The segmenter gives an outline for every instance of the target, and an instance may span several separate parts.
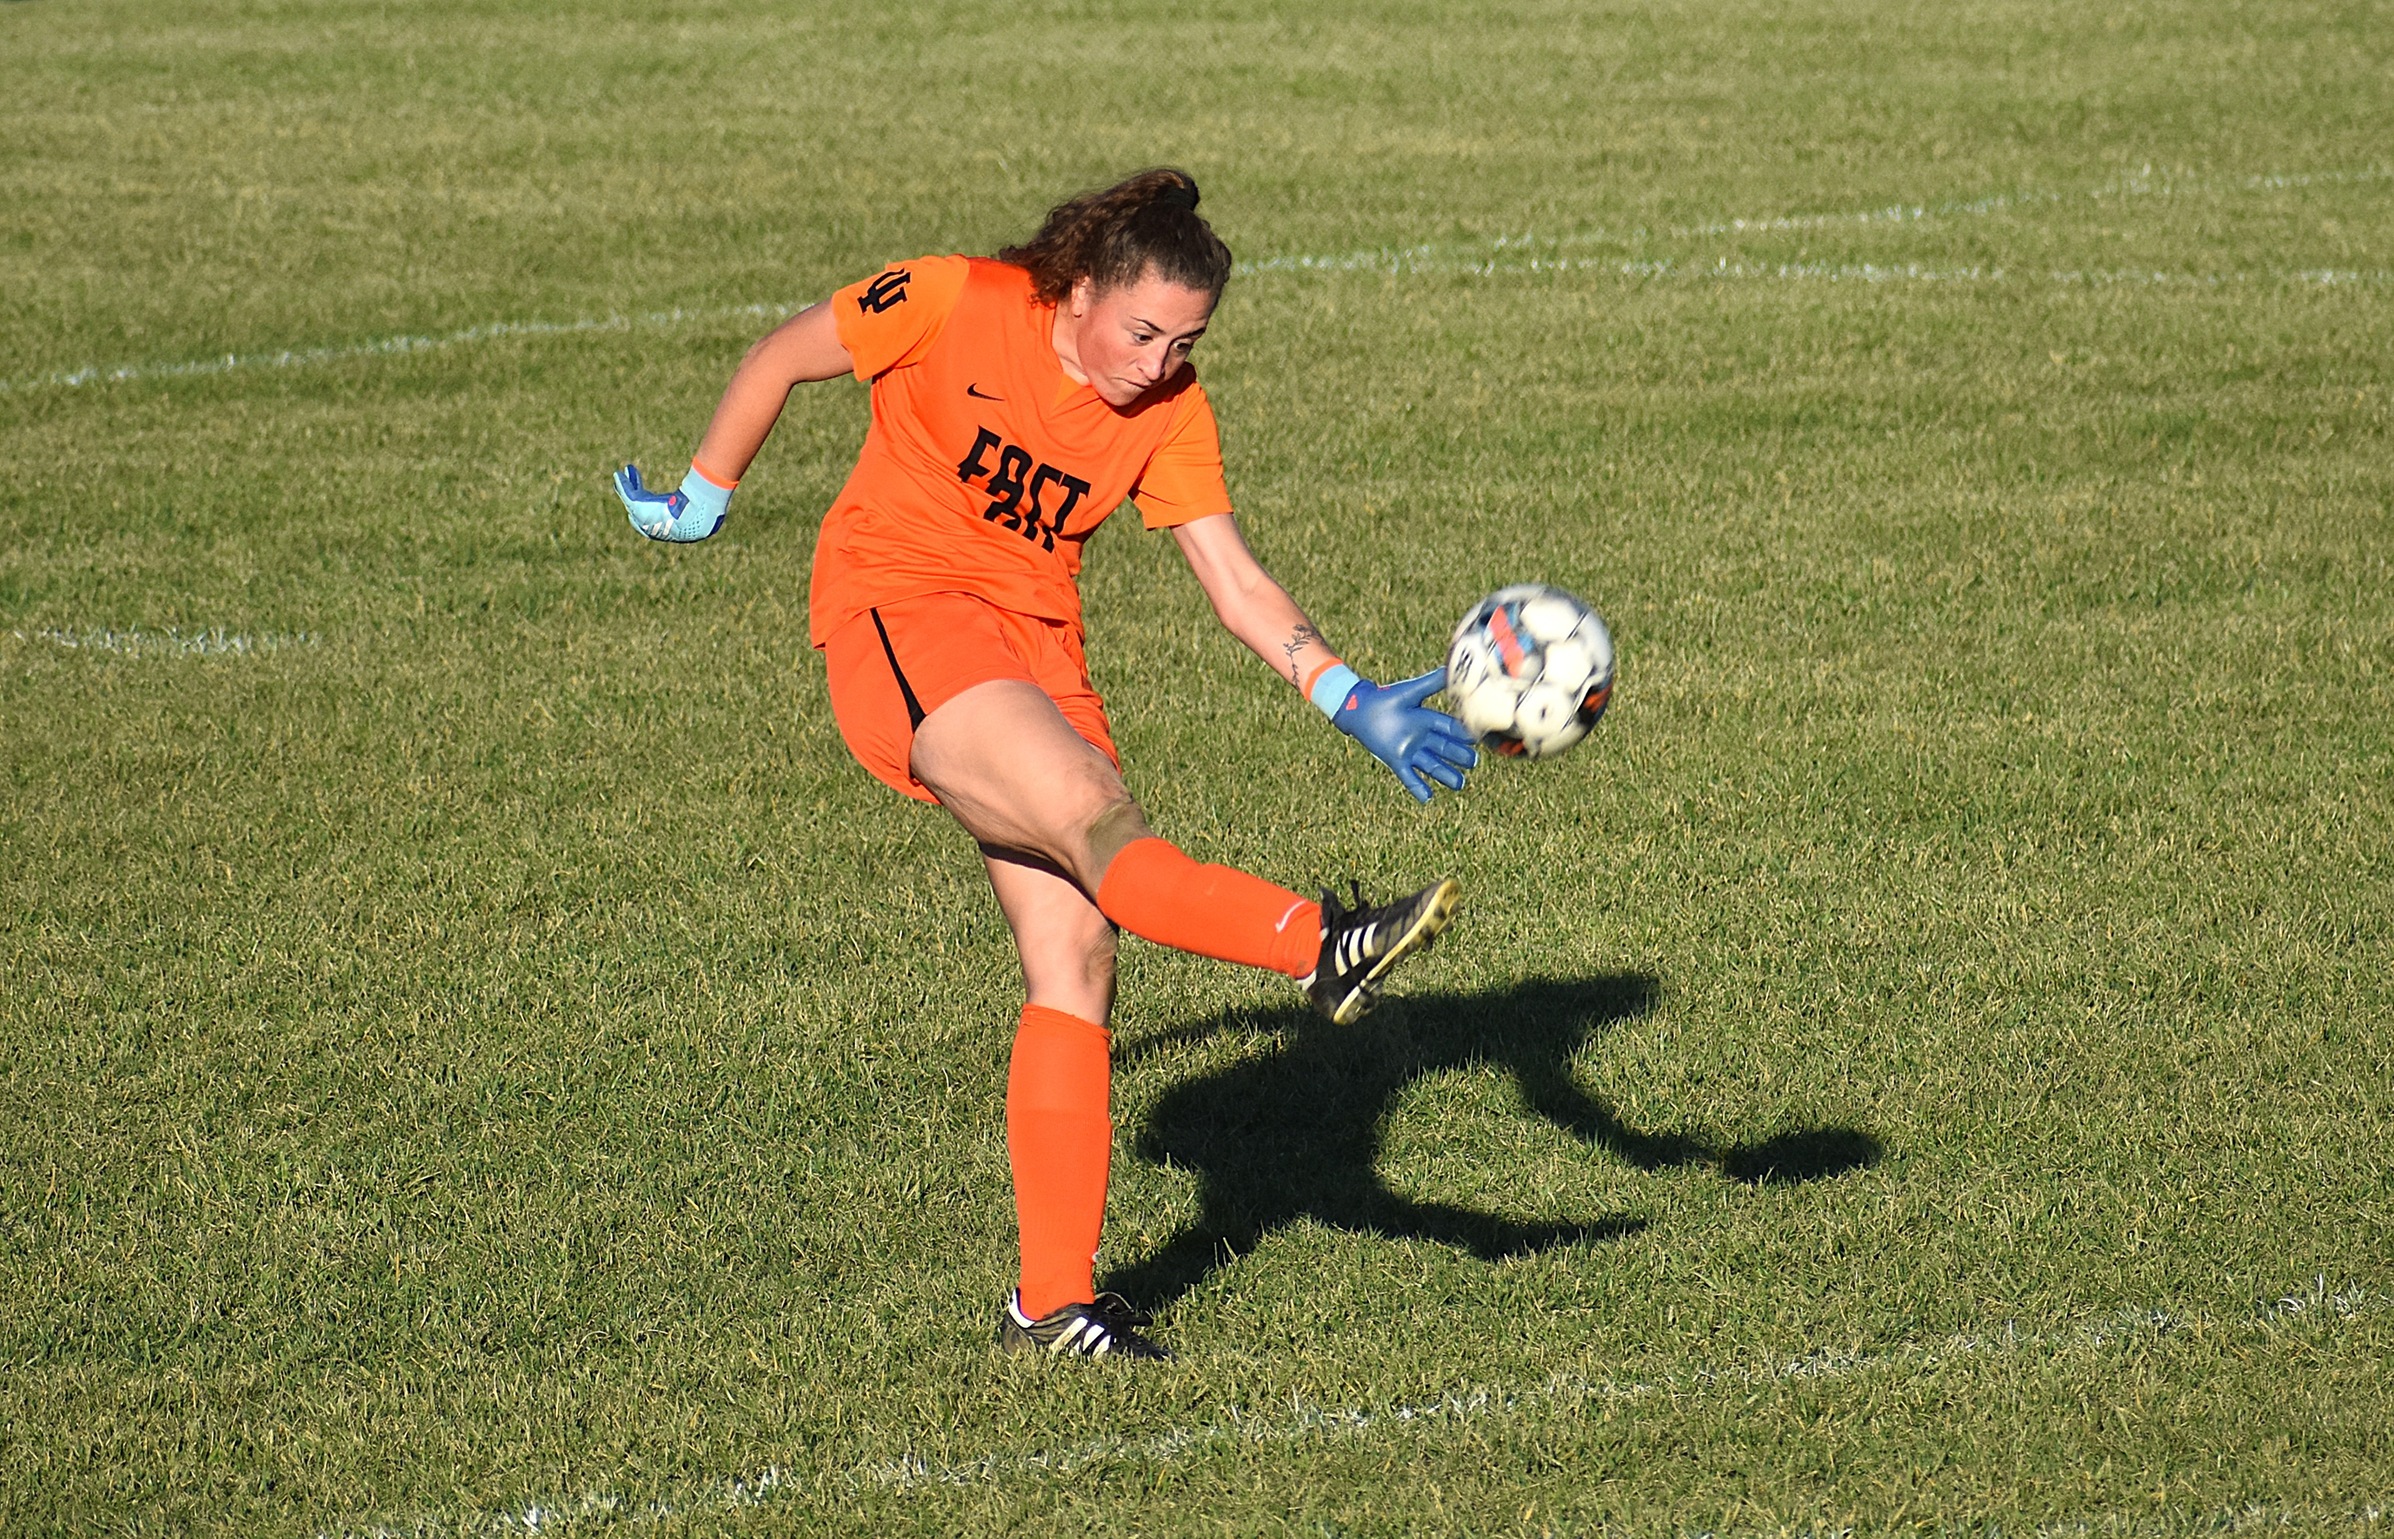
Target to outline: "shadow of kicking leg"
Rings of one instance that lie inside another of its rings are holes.
[[[1646,1219],[1615,1215],[1587,1221],[1521,1221],[1501,1214],[1440,1202],[1415,1200],[1396,1194],[1376,1181],[1355,1207],[1333,1212],[1317,1212],[1313,1215],[1331,1226],[1390,1239],[1429,1240],[1489,1261],[1621,1237],[1645,1228]]]

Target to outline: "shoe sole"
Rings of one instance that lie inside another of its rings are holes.
[[[1042,1361],[1056,1360],[1082,1362],[1171,1362],[1175,1356],[1168,1350],[1156,1345],[1154,1356],[1118,1350],[1095,1353],[1068,1350],[1058,1350],[1040,1344],[1025,1334],[1015,1339],[1000,1337],[997,1344],[1001,1356]]]
[[[1038,1360],[1061,1359],[1083,1361],[1173,1361],[1173,1353],[1155,1343],[1149,1343],[1157,1355],[1151,1357],[1124,1351],[1098,1353],[1058,1348],[1041,1342],[1028,1331],[1002,1314],[996,1336],[996,1344],[1001,1356],[1030,1358]]]
[[[1459,880],[1443,878],[1409,929],[1353,988],[1332,1017],[1336,1025],[1349,1026],[1377,1004],[1377,982],[1398,962],[1427,948],[1449,924],[1457,910],[1461,894]]]

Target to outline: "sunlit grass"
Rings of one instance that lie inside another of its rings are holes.
[[[685,8],[24,2],[0,7],[16,88],[0,111],[0,1043],[0,1528],[76,1532],[580,1531],[1541,1532],[1997,1527],[2366,1529],[2388,1486],[2394,728],[2392,34],[2372,7],[1428,7]],[[1200,353],[1252,541],[1362,669],[1415,671],[1487,588],[1544,578],[1595,600],[1623,647],[1616,706],[1585,748],[1421,810],[1216,628],[1168,542],[1110,529],[1087,572],[1092,657],[1142,800],[1189,849],[1297,885],[1463,878],[1467,913],[1380,1015],[1331,1034],[1276,980],[1126,945],[1107,1272],[1157,1305],[1181,1363],[1155,1375],[1026,1368],[989,1347],[1013,1246],[1000,1116],[1015,967],[963,836],[846,759],[804,631],[810,540],[864,427],[861,389],[802,392],[714,542],[666,550],[626,529],[604,473],[683,454],[760,316],[905,253],[994,247],[1066,191],[1155,160],[1188,162],[1246,266]]]

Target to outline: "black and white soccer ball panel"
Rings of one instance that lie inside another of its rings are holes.
[[[1539,583],[1503,588],[1482,601],[1457,626],[1450,646],[1446,694],[1457,717],[1467,729],[1503,752],[1541,759],[1564,751],[1585,736],[1608,703],[1615,657],[1609,631],[1593,609],[1568,591]]]

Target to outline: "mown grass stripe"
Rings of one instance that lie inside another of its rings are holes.
[[[2155,269],[2050,269],[2032,273],[1993,266],[1942,267],[1923,263],[1750,263],[1730,260],[1608,259],[1563,257],[1562,247],[1577,244],[1629,244],[1657,237],[1641,226],[1623,234],[1591,229],[1549,238],[1526,234],[1460,244],[1373,248],[1342,253],[1267,257],[1238,263],[1242,274],[1337,271],[1494,276],[1509,274],[1582,273],[1642,280],[1682,278],[1718,280],[1881,284],[2047,282],[2062,286],[2212,289],[2268,284],[2328,287],[2383,287],[2394,280],[2388,269],[2274,268],[2256,272],[2177,272]],[[295,368],[440,351],[490,341],[654,329],[743,317],[783,319],[801,306],[788,302],[761,303],[572,319],[495,321],[439,334],[406,334],[354,343],[108,366],[92,365],[15,380],[0,380],[0,394],[223,375],[246,370]],[[1927,204],[1896,204],[1865,210],[1749,217],[1666,227],[1660,234],[1672,238],[1801,231],[1847,225],[1910,224],[2082,200],[2162,196],[2216,190],[2218,185],[2195,179],[2156,178],[2150,168],[2080,192],[2028,190]],[[2267,191],[2394,181],[2394,168],[2250,175],[2230,185],[2230,190]],[[1544,249],[1557,255],[1516,257],[1513,253]]]
[[[2273,269],[2257,272],[2176,272],[2154,269],[2060,269],[2027,274],[1999,267],[1942,267],[1920,263],[1760,263],[1543,257],[1474,259],[1415,247],[1266,259],[1240,264],[1241,273],[1336,272],[1471,276],[1598,274],[1639,281],[1666,279],[1884,284],[1998,284],[2035,281],[2064,286],[2214,290],[2272,285],[2331,288],[2382,288],[2394,283],[2394,269]],[[431,352],[486,341],[650,329],[751,315],[779,319],[795,312],[797,305],[761,303],[714,310],[660,312],[629,320],[613,317],[557,322],[497,322],[436,336],[401,336],[353,344],[196,360],[85,368],[19,381],[0,381],[0,394],[227,374],[252,369],[280,369]]]

